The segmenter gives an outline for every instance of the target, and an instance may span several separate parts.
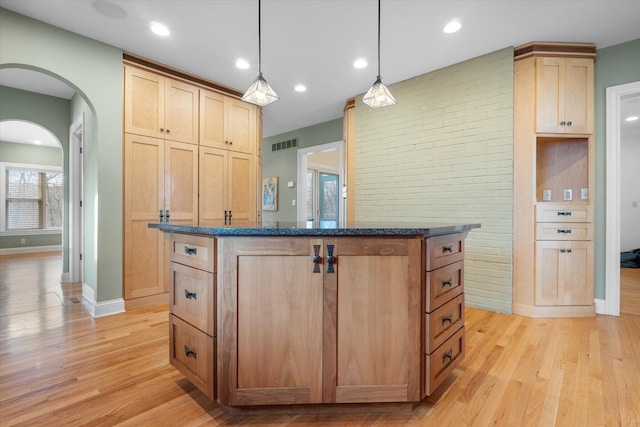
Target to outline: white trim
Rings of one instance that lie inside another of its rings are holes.
[[[621,144],[620,137],[620,104],[622,96],[640,92],[640,81],[632,83],[610,87],[606,88],[606,190],[605,267],[605,287],[604,314],[618,316],[620,315],[620,148]]]
[[[594,299],[595,306],[595,310],[596,314],[607,314],[606,311],[606,300],[604,299]]]
[[[306,148],[298,149],[297,156],[297,178],[298,182],[297,189],[297,212],[296,217],[298,222],[305,222],[307,217],[306,212],[306,205],[304,202],[306,195],[306,173],[308,166],[306,157],[310,154],[324,151],[337,150],[338,152],[339,166],[338,164],[339,184],[341,187],[345,184],[344,161],[344,141],[337,141],[330,143],[313,146]],[[340,197],[339,212],[339,224],[341,227],[344,223],[345,211],[345,201],[344,197]]]
[[[84,282],[82,285],[82,296],[90,305],[90,314],[95,318],[103,317],[116,314],[123,313],[125,312],[125,306],[124,299],[120,298],[112,300],[97,302],[95,300],[95,293],[93,289]]]
[[[47,235],[62,234],[62,229],[58,228],[54,229],[50,228],[48,229],[36,229],[18,230],[0,231],[0,236],[22,236],[43,235]]]
[[[61,245],[48,245],[46,246],[29,246],[10,248],[0,249],[0,255],[24,254],[27,253],[52,252],[61,251],[62,249]]]
[[[82,259],[84,252],[84,222],[82,204],[84,199],[83,176],[84,172],[83,151],[85,135],[84,125],[85,117],[83,111],[74,121],[69,129],[69,172],[68,176],[69,180],[69,231],[68,235],[69,243],[69,262],[70,280],[73,282],[83,282],[84,278],[84,263]]]

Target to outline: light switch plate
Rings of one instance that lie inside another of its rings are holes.
[[[581,191],[581,200],[588,200],[588,188],[582,188]]]
[[[563,199],[566,201],[571,201],[572,199],[572,189],[564,189],[564,191],[563,195],[564,195]]]
[[[550,189],[547,189],[543,190],[543,201],[551,201],[552,193]]]

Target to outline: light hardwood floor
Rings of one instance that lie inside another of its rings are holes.
[[[422,402],[413,412],[316,415],[231,416],[206,398],[168,364],[168,306],[158,306],[97,319],[92,319],[81,299],[81,290],[77,284],[62,288],[58,283],[60,264],[59,257],[48,255],[0,257],[0,425],[56,426],[85,425],[196,426],[200,425],[311,426],[425,425],[440,426],[488,425],[509,426],[640,426],[640,317],[625,315],[618,317],[600,316],[578,319],[532,319],[467,308],[467,357],[436,395]]]

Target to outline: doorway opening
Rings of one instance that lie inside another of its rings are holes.
[[[297,222],[306,224],[310,228],[336,228],[345,224],[345,198],[342,190],[345,185],[344,176],[344,141],[339,141],[298,150],[297,175],[298,186],[297,191]]]

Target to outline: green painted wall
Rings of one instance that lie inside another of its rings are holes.
[[[68,100],[56,97],[34,93],[4,86],[0,86],[0,121],[11,120],[18,120],[36,124],[50,131],[61,145],[60,149],[45,148],[32,146],[33,150],[29,151],[29,146],[22,144],[3,144],[0,153],[0,161],[36,164],[48,164],[62,166],[65,173],[64,178],[64,216],[62,236],[57,236],[54,240],[53,235],[37,237],[29,236],[25,245],[20,244],[20,236],[9,237],[3,238],[2,248],[6,248],[26,246],[43,246],[48,243],[58,245],[62,243],[63,261],[62,272],[68,271],[68,237],[68,217],[68,160],[66,154],[68,146],[69,111],[70,105]],[[49,157],[46,150],[53,150],[48,153],[55,153],[55,164],[49,163],[43,159]],[[23,159],[19,161],[9,161],[9,157]],[[43,162],[39,163],[42,157]]]
[[[278,211],[263,211],[263,221],[270,221],[295,222],[297,218],[297,208],[291,204],[297,196],[297,149],[289,149],[272,152],[272,144],[298,137],[298,148],[304,148],[343,140],[343,118],[336,119],[263,139],[263,177],[278,176],[279,180],[278,199]],[[296,181],[296,188],[287,188],[287,181]]]
[[[635,40],[598,50],[595,66],[595,177],[596,185],[595,210],[595,298],[605,298],[605,269],[606,237],[605,231],[606,225],[606,112],[606,88],[613,86],[640,81],[640,39]]]
[[[93,236],[91,243],[85,241],[85,283],[94,289],[97,302],[122,298],[122,121],[123,114],[122,97],[123,80],[122,50],[0,8],[0,67],[14,67],[32,69],[51,75],[69,84],[85,101],[94,117],[95,129],[95,138],[86,149],[92,152],[92,158],[85,170],[85,180],[95,183],[85,194],[87,215],[94,216],[91,228],[85,227],[85,236]],[[71,115],[67,109],[67,118]]]

